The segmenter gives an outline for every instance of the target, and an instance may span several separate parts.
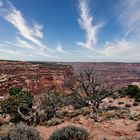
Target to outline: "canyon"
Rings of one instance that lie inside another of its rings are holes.
[[[135,84],[140,83],[140,63],[129,63],[109,62],[105,62],[107,63],[101,62],[90,62],[84,62],[86,63],[78,62],[58,62],[60,63],[54,62],[19,62],[1,61],[0,64],[0,96],[6,95],[8,93],[8,89],[12,86],[20,86],[30,91],[34,94],[40,94],[44,92],[45,90],[50,89],[59,89],[59,92],[60,91],[64,90],[62,86],[65,79],[71,76],[79,71],[92,68],[94,70],[98,77],[110,82],[113,87],[122,87],[130,84],[135,83]]]
[[[37,63],[21,62],[13,62],[1,61],[0,64],[0,96],[2,96],[8,93],[8,89],[11,87],[15,86],[16,87],[22,87],[30,91],[34,94],[40,94],[44,92],[49,89],[59,89],[61,92],[62,88],[62,85],[65,78],[71,76],[69,75],[73,75],[73,69],[71,66],[65,65],[59,65],[54,63],[52,64]]]
[[[76,72],[81,71],[87,69],[93,69],[98,77],[101,79],[105,79],[104,80],[109,82],[112,86],[117,88],[121,87],[126,86],[133,83],[133,84],[140,85],[140,63],[133,63],[115,62],[68,62],[64,62],[60,64],[64,64],[71,65],[73,68],[75,73],[78,73]]]

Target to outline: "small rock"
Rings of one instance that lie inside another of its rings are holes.
[[[110,100],[109,103],[112,103],[114,101]]]
[[[135,103],[134,101],[133,106],[138,106],[140,104],[136,102]]]
[[[118,102],[118,105],[124,104],[124,102]]]
[[[130,108],[132,106],[129,104],[125,104],[125,107]]]
[[[138,123],[137,126],[137,131],[140,131],[140,123]]]
[[[120,110],[120,107],[116,106],[108,106],[107,110]]]

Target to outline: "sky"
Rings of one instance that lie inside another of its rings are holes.
[[[10,60],[33,61],[53,61],[88,62],[140,62],[140,0],[0,0],[0,60]]]

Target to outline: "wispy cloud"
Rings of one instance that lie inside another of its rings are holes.
[[[3,4],[2,0],[0,0],[0,7],[4,5]]]
[[[40,51],[36,51],[33,53],[41,56],[48,57],[52,58],[52,55],[45,52],[41,50]]]
[[[116,12],[119,22],[122,27],[122,31],[126,32],[124,34],[124,35],[118,38],[115,38],[115,39],[105,43],[104,48],[99,50],[99,51],[103,56],[105,58],[109,58],[113,60],[119,60],[137,61],[139,60],[138,56],[140,56],[140,49],[138,41],[140,36],[140,27],[139,29],[140,23],[140,7],[139,9],[140,1],[138,0],[122,0],[117,7],[117,12]]]
[[[63,48],[61,43],[59,42],[56,49],[57,49],[58,52],[62,53],[66,53],[66,52]]]
[[[118,18],[121,24],[129,30],[135,32],[140,32],[139,25],[140,27],[140,0],[125,0],[121,1],[119,8],[120,7],[119,11],[118,9],[116,9],[120,12],[119,13],[118,16],[119,14]]]
[[[138,41],[136,41],[135,37],[139,36],[140,30],[139,26],[140,24],[140,10],[139,6],[140,4],[140,0],[125,0],[121,1],[120,9],[117,13],[117,16],[123,28],[122,30],[123,36],[116,34],[118,37],[111,39],[107,42],[103,44],[102,39],[99,45],[98,42],[98,33],[100,29],[104,24],[102,23],[96,23],[90,11],[89,3],[88,5],[89,0],[79,0],[79,15],[78,22],[80,26],[85,32],[86,37],[85,41],[81,41],[75,42],[80,46],[88,49],[86,50],[79,47],[75,48],[72,46],[71,50],[68,51],[61,43],[62,42],[58,43],[56,48],[52,50],[45,45],[43,41],[42,41],[44,37],[43,32],[43,25],[39,24],[35,20],[30,24],[30,22],[23,13],[19,10],[8,0],[0,0],[0,15],[15,28],[19,32],[13,38],[0,44],[0,59],[5,58],[19,60],[17,59],[24,60],[42,60],[67,61],[136,61],[140,60],[139,55],[140,57],[140,49]],[[117,22],[115,18],[115,23]],[[129,37],[130,34],[130,39]]]
[[[99,52],[106,56],[112,56],[110,57],[115,56],[119,56],[125,54],[130,51],[131,51],[132,48],[130,47],[132,47],[130,42],[126,41],[128,40],[123,39],[123,40],[112,42],[114,43],[110,42],[106,42],[105,47],[105,48],[100,51]]]
[[[42,38],[43,38],[43,34],[42,30],[43,26],[41,25],[35,24],[31,26],[28,25],[26,20],[22,14],[21,11],[17,10],[14,6],[13,4],[6,0],[2,7],[0,9],[1,14],[4,18],[6,20],[10,23],[17,29],[21,36],[22,36],[26,39],[32,42],[38,46],[43,48],[47,48],[46,47],[41,41],[38,40]]]
[[[101,24],[93,25],[93,19],[91,15],[90,14],[90,10],[87,2],[89,1],[87,0],[79,0],[79,5],[80,15],[80,19],[79,17],[78,21],[81,27],[86,33],[86,40],[85,44],[84,42],[77,42],[77,44],[83,47],[85,47],[89,49],[90,49],[95,45],[97,41],[97,37],[98,29],[102,27],[103,24]]]
[[[33,49],[34,47],[33,48],[34,45],[29,42],[24,40],[19,37],[16,37],[16,40],[14,42],[8,41],[5,42],[10,45],[19,47],[27,49]]]
[[[15,55],[17,54],[17,52],[12,50],[0,49],[0,52],[3,53]]]

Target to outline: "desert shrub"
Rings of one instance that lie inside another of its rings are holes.
[[[140,131],[140,123],[138,123],[137,126],[137,131]]]
[[[76,110],[72,112],[69,112],[65,115],[69,118],[73,118],[81,114],[83,112],[80,110]]]
[[[21,123],[17,125],[12,129],[11,130],[11,131],[9,135],[10,140],[42,140],[42,139],[39,134],[39,133],[34,127],[30,127],[22,123]]]
[[[125,108],[126,107],[130,108],[132,106],[129,104],[125,104]]]
[[[42,101],[41,105],[41,109],[45,111],[46,115],[47,115],[46,118],[49,119],[55,116],[56,114],[56,110],[57,112],[58,108],[62,106],[61,98],[59,94],[57,92],[53,91],[50,91],[48,92],[42,96],[42,100],[41,103]]]
[[[135,102],[140,102],[140,92],[136,94],[135,98]]]
[[[124,102],[120,102],[122,101],[118,102],[118,105],[120,105],[124,104]]]
[[[128,85],[127,89],[124,91],[126,91],[126,95],[128,95],[132,98],[134,98],[136,102],[140,102],[140,88],[136,85]]]
[[[18,108],[21,103],[25,105],[25,108],[22,109],[23,112],[27,113],[30,111],[26,109],[26,107],[30,108],[32,107],[33,97],[31,93],[27,91],[21,91],[21,92],[15,95],[10,96],[6,99],[0,101],[0,105],[3,112],[7,114],[11,114],[10,115],[13,119],[14,122],[19,122],[21,118],[18,112]]]
[[[128,95],[132,97],[134,97],[138,95],[140,95],[140,90],[138,86],[136,85],[128,85],[127,91],[126,89],[127,95]]]
[[[126,96],[127,94],[127,87],[123,87],[119,89],[118,90],[118,96],[121,98]]]
[[[0,139],[2,140],[11,140],[9,136],[5,136]]]
[[[57,125],[62,123],[63,122],[65,121],[58,118],[53,118],[51,119],[46,122],[45,123],[46,126],[48,127]]]
[[[108,105],[107,110],[120,110],[120,107],[118,106],[109,106]]]
[[[51,91],[49,90],[41,96],[40,100],[38,105],[33,108],[31,107],[33,106],[28,106],[27,103],[23,102],[20,101],[20,104],[18,104],[19,108],[18,106],[18,116],[19,114],[23,121],[29,124],[29,125],[34,124],[34,125],[39,124],[43,124],[50,119],[56,116],[56,113],[59,108],[60,106],[61,108],[62,103],[60,97],[60,95],[55,91]],[[19,95],[18,93],[17,95]]]
[[[134,101],[133,106],[138,106],[139,105],[136,101],[135,103]]]
[[[89,107],[85,107],[81,109],[82,113],[82,115],[87,116],[85,115],[89,115],[91,111]]]
[[[86,100],[85,97],[83,97],[79,98],[76,93],[72,93],[70,94],[61,96],[62,100],[63,106],[70,106],[71,105],[76,109],[82,108],[87,106],[89,105],[85,102],[83,101]]]
[[[64,127],[55,131],[50,137],[49,140],[88,140],[88,133],[86,129],[74,126],[66,126],[68,127]]]
[[[10,96],[15,95],[21,92],[23,88],[21,87],[12,87],[10,88],[9,89],[9,94],[12,95]]]

